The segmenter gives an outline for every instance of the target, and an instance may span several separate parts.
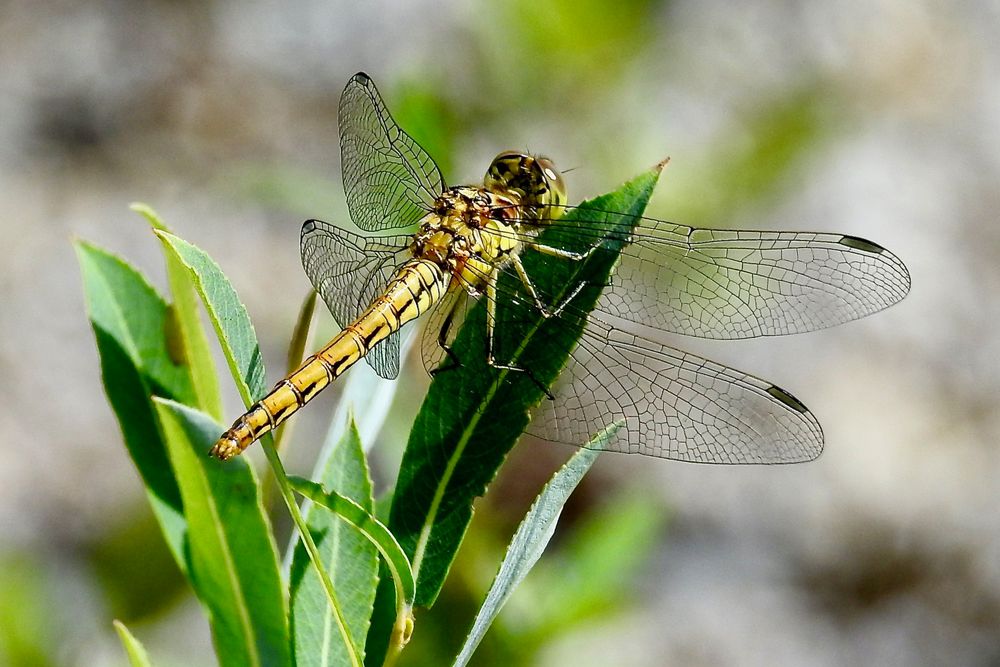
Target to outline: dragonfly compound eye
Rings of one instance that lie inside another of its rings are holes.
[[[539,156],[534,162],[546,189],[546,194],[539,203],[549,207],[562,207],[567,201],[566,187],[561,175],[549,158]],[[554,210],[550,208],[548,212],[549,216],[558,215],[559,209]]]
[[[531,158],[527,154],[515,151],[504,151],[497,155],[491,163],[484,180],[485,187],[491,191],[501,193],[517,190],[519,182],[523,180],[523,174],[522,165],[524,161]]]
[[[505,151],[494,157],[483,183],[487,189],[502,194],[514,194],[523,205],[534,207],[538,218],[555,217],[558,213],[558,209],[552,207],[560,207],[566,202],[566,189],[561,176],[551,160],[542,156],[536,157],[525,153],[513,151]]]

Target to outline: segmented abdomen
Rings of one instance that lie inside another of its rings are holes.
[[[249,445],[284,421],[365,355],[378,343],[424,312],[440,300],[446,291],[451,277],[440,265],[429,260],[415,259],[401,267],[384,291],[356,320],[348,325],[324,348],[309,358],[295,371],[279,382],[269,394],[256,403],[223,434],[211,450],[211,454],[225,461],[245,450]]]

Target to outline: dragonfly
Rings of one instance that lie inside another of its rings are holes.
[[[825,445],[819,422],[800,400],[776,385],[669,345],[663,337],[673,334],[730,340],[808,332],[858,319],[893,305],[907,294],[911,281],[903,261],[882,246],[858,237],[833,233],[701,229],[644,217],[616,233],[627,212],[597,211],[605,224],[593,224],[595,210],[567,205],[566,185],[551,159],[514,151],[501,152],[492,162],[481,185],[448,187],[432,157],[394,121],[370,77],[360,72],[348,82],[338,106],[343,177],[349,214],[361,234],[318,220],[305,221],[299,238],[304,271],[343,330],[234,422],[213,447],[212,454],[226,461],[281,424],[363,357],[382,378],[396,378],[400,367],[400,328],[428,313],[420,348],[428,372],[461,372],[462,361],[450,346],[471,300],[485,300],[485,357],[491,367],[537,379],[530,366],[513,361],[497,344],[511,302],[533,309],[547,321],[583,321],[583,332],[556,380],[535,409],[528,432],[543,439],[583,446],[592,434],[619,420],[624,424],[605,449],[697,463],[791,463],[816,459]],[[622,234],[617,266],[592,309],[585,310],[574,300],[587,284],[567,285],[559,294],[539,286],[526,267],[529,255],[539,253],[550,262],[581,263],[603,248],[615,233]],[[573,242],[554,246],[543,232],[554,229]]]

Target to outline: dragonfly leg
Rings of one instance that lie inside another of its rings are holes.
[[[535,302],[536,306],[542,315],[546,319],[559,316],[567,305],[574,299],[587,284],[583,281],[578,282],[571,292],[565,296],[556,304],[554,308],[549,304],[544,303],[538,294],[530,277],[524,267],[520,257],[515,255],[510,259],[514,266],[522,283]]]
[[[546,394],[549,400],[554,400],[554,397],[545,385],[541,382],[530,368],[525,368],[507,364],[498,363],[494,356],[494,339],[496,328],[496,287],[499,271],[494,269],[486,283],[487,309],[486,325],[487,329],[487,361],[490,366],[496,369],[523,373]]]
[[[456,315],[460,302],[456,300],[450,309],[438,333],[437,342],[439,346],[446,354],[448,359],[448,363],[431,370],[429,374],[433,377],[442,372],[453,370],[461,367],[461,362],[448,343],[448,337]]]
[[[548,255],[576,261],[587,259],[590,255],[594,253],[599,246],[591,246],[588,250],[581,252],[572,251],[531,241],[526,241],[525,245],[544,254]]]

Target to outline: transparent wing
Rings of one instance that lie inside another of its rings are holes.
[[[344,186],[351,217],[357,227],[367,231],[379,231],[411,227],[425,215],[434,199],[444,191],[444,181],[439,169],[430,156],[396,124],[383,103],[371,79],[363,73],[358,73],[348,82],[340,101],[339,114]]]
[[[554,400],[543,400],[536,409],[528,432],[543,439],[580,445],[605,426],[622,419],[625,425],[608,449],[696,463],[769,464],[800,462],[815,459],[823,450],[823,434],[817,419],[796,399],[778,387],[747,374],[606,325],[593,319],[553,389]]]
[[[400,266],[411,257],[407,249],[411,237],[406,235],[387,236],[371,238],[352,233],[329,223],[310,219],[302,227],[300,244],[303,267],[313,286],[326,303],[332,315],[341,327],[349,326],[380,294]],[[398,375],[400,362],[399,336],[397,331],[370,351],[365,359],[381,377],[392,379]]]
[[[527,348],[520,341],[500,335],[494,342],[497,362],[512,363],[528,371],[546,366],[546,359],[558,358],[557,346],[566,345],[561,328],[574,321],[587,321],[581,339],[551,388],[552,398],[542,400],[535,410],[527,432],[543,439],[581,446],[597,432],[620,419],[625,423],[608,450],[698,463],[769,464],[800,462],[815,459],[823,450],[823,432],[817,420],[803,404],[783,389],[753,376],[629,332],[582,312],[571,301],[558,316],[546,320]],[[536,318],[530,296],[516,277],[506,276],[499,280],[495,323],[498,331],[531,329]]]
[[[909,290],[910,278],[903,261],[881,246],[857,237],[825,233],[698,229],[644,217],[622,253],[620,264],[597,305],[596,312],[659,330],[714,339],[737,339],[807,332],[832,326],[873,314],[901,300]],[[598,244],[609,228],[617,228],[620,213],[602,211],[606,224],[577,221],[581,210],[568,206],[562,219],[545,223],[580,238],[585,246],[589,238]]]
[[[464,322],[470,303],[468,293],[462,286],[460,279],[455,279],[450,283],[448,291],[439,304],[433,308],[426,318],[421,339],[421,355],[425,370],[431,375],[444,364],[447,357],[446,348],[450,346]]]

